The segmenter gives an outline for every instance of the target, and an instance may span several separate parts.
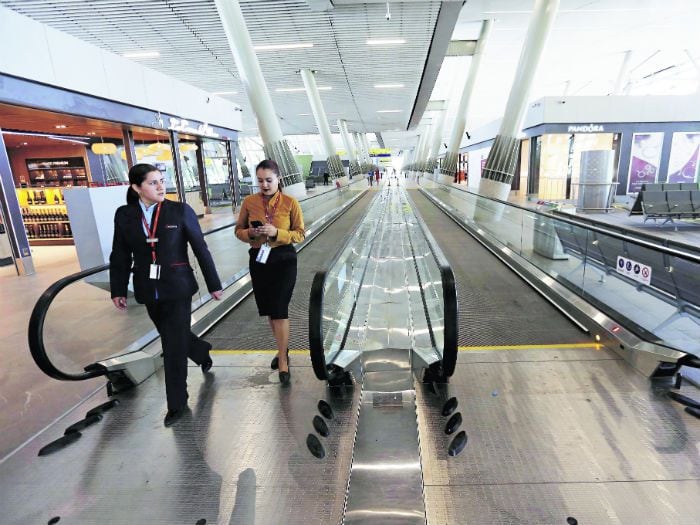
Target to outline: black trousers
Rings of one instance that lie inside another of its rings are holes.
[[[145,304],[149,315],[155,325],[161,337],[163,353],[167,403],[169,410],[179,409],[185,406],[187,402],[187,358],[192,359],[196,364],[200,365],[208,359],[211,345],[194,334],[190,331],[191,315],[191,299],[181,299],[183,300],[161,301]]]

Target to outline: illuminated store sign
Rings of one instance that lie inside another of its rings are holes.
[[[604,125],[587,124],[589,125],[568,125],[568,133],[594,133],[605,132]]]
[[[171,118],[169,120],[170,123],[169,130],[186,133],[190,133],[210,137],[219,137],[219,134],[217,133],[206,123],[200,124],[197,128],[191,127],[189,121],[183,119]]]

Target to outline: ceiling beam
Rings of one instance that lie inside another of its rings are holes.
[[[419,87],[408,124],[406,129],[410,130],[417,126],[422,117],[431,95],[444,58],[450,43],[452,35],[462,7],[465,1],[443,1],[438,14],[429,50],[426,59]]]

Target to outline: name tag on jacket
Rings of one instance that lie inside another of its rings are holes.
[[[166,229],[177,229],[178,227],[178,225],[174,224],[168,224],[167,226],[166,224]]]

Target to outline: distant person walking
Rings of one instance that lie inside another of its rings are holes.
[[[323,176],[324,180],[324,186],[328,185],[329,183],[329,174],[328,172],[324,172]]]

